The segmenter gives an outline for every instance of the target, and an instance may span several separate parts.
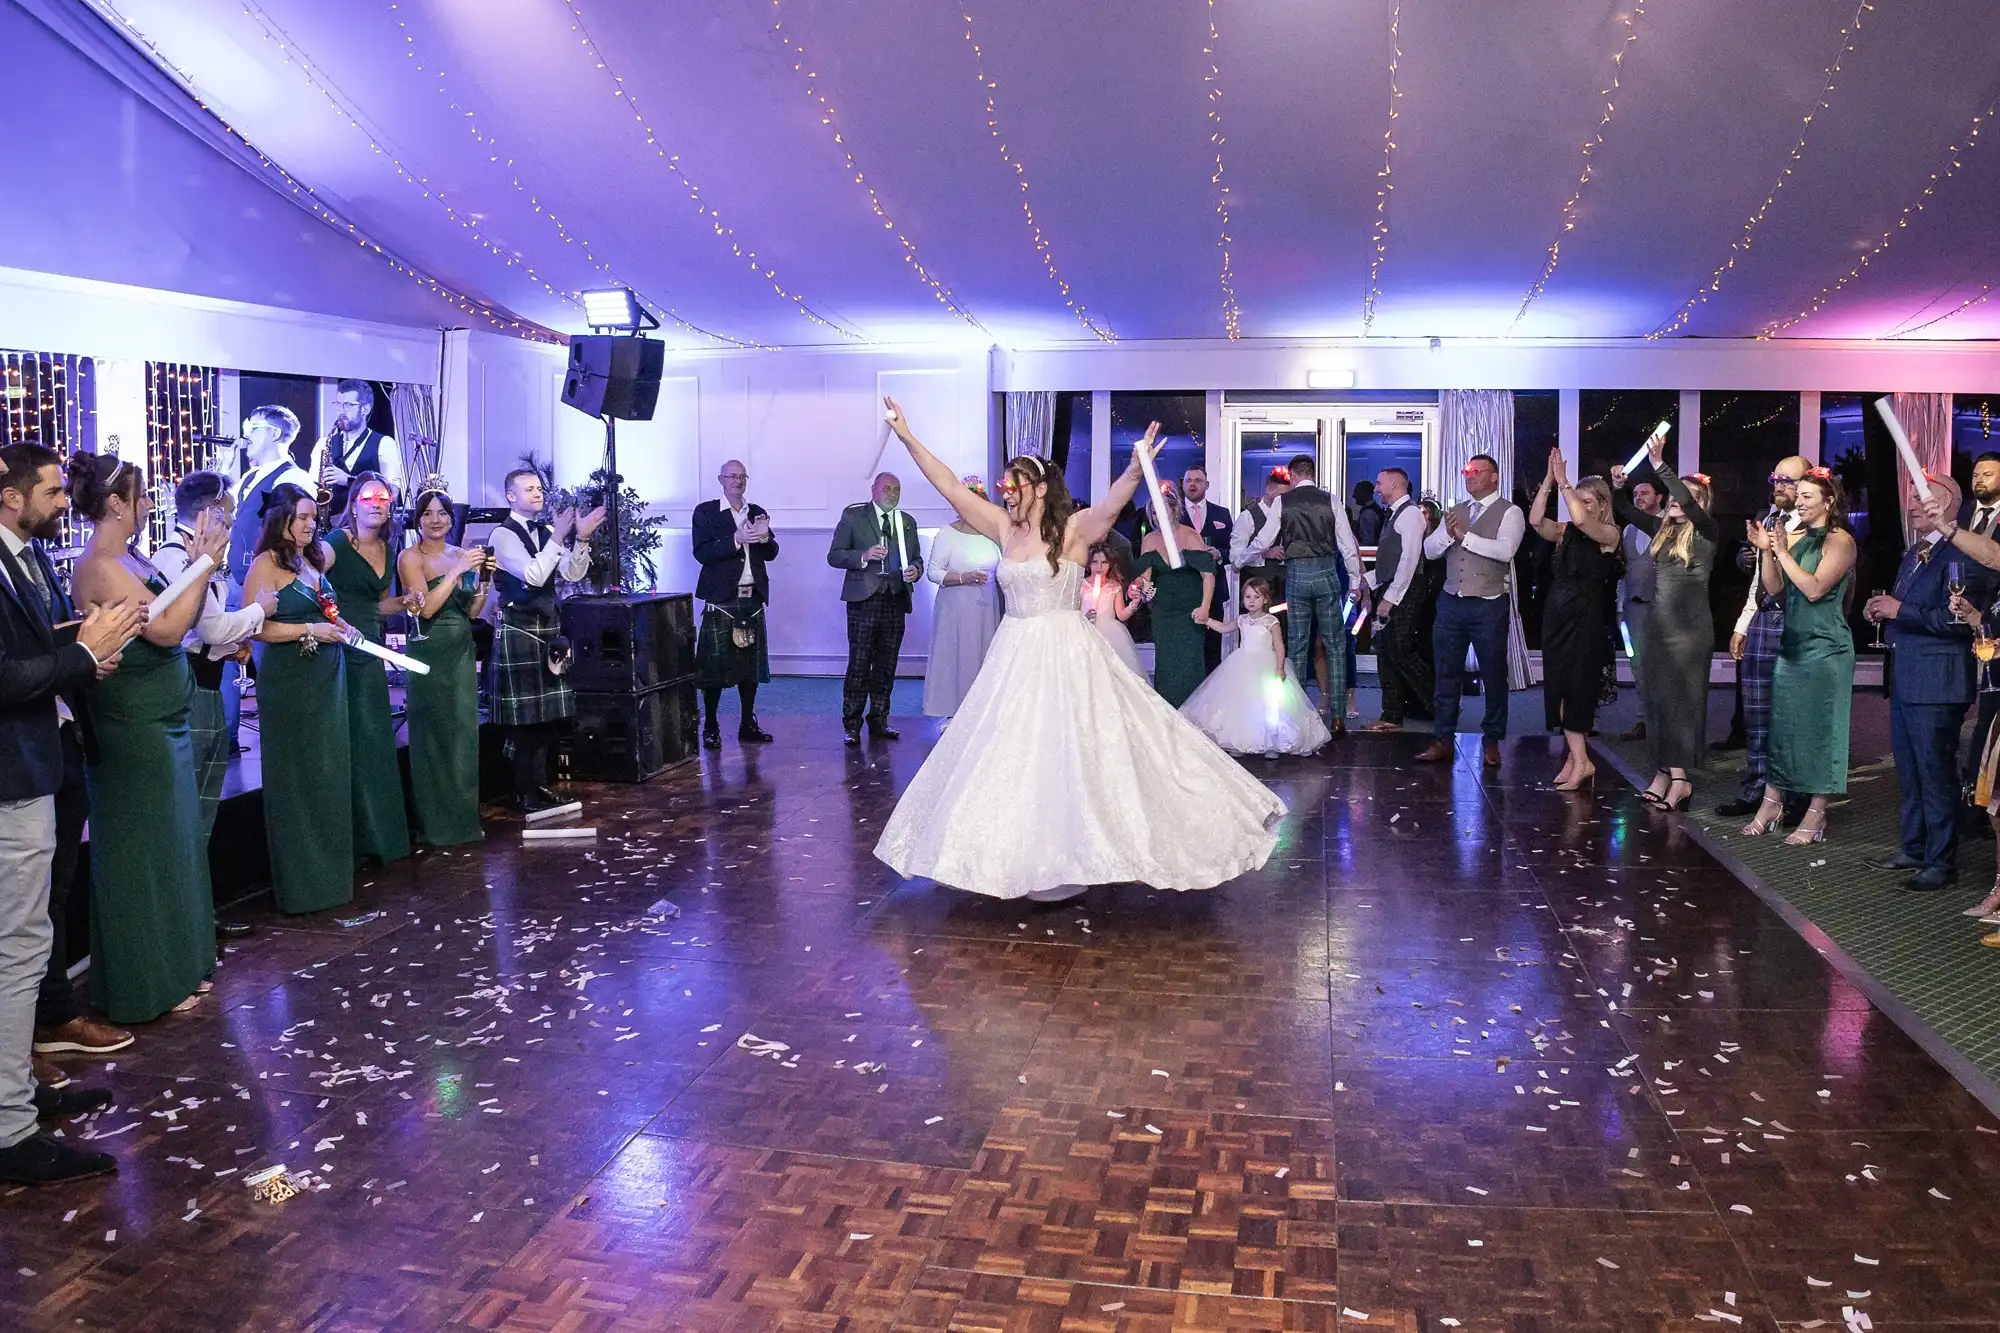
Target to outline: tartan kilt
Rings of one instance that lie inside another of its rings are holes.
[[[705,604],[696,646],[693,684],[702,689],[728,688],[748,684],[763,684],[771,681],[764,607],[754,596]],[[746,648],[737,647],[733,639],[733,628],[741,621],[753,629],[756,643]]]
[[[503,608],[489,664],[493,722],[502,726],[526,725],[570,719],[575,713],[574,695],[566,677],[551,673],[547,664],[549,642],[560,633],[558,619],[526,607]]]

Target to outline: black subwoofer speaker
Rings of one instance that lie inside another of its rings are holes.
[[[638,783],[695,754],[698,708],[691,680],[640,693],[606,694],[577,692],[574,726],[567,742],[570,779],[581,781]]]
[[[655,412],[664,362],[664,344],[632,336],[593,335],[572,337],[562,396],[564,403],[592,416],[631,420],[651,420]]]
[[[690,594],[623,594],[569,597],[561,605],[561,622],[564,635],[571,641],[573,657],[568,678],[578,692],[637,693],[684,680],[692,675],[695,638],[694,602]]]

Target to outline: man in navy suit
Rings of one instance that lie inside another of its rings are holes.
[[[1204,544],[1215,561],[1217,574],[1208,610],[1210,619],[1219,622],[1225,619],[1228,596],[1227,572],[1233,527],[1232,517],[1224,507],[1207,501],[1209,482],[1205,467],[1197,463],[1186,468],[1181,479],[1181,504],[1188,526],[1200,533]],[[1206,669],[1212,673],[1220,663],[1223,636],[1208,632],[1203,638]]]
[[[81,709],[88,685],[117,666],[119,649],[141,626],[137,606],[94,609],[74,627],[60,628],[67,605],[52,565],[33,540],[53,530],[67,504],[58,457],[40,445],[22,444],[0,449],[0,1184],[41,1185],[115,1170],[115,1158],[39,1132],[39,1117],[74,1115],[110,1104],[108,1094],[65,1087],[37,1087],[31,1066],[37,999],[50,964],[54,933],[48,908],[57,836],[56,800],[66,772],[65,718]]]
[[[1955,880],[1960,786],[1956,759],[1961,722],[1974,696],[1970,627],[1955,619],[1949,608],[1951,584],[1964,582],[1969,561],[1947,543],[1913,495],[1907,521],[1915,539],[1900,564],[1891,593],[1872,596],[1863,608],[1867,620],[1885,626],[1890,655],[1889,681],[1892,748],[1901,792],[1901,846],[1892,856],[1870,863],[1877,869],[1915,872],[1903,887],[1913,891],[1936,891]],[[1959,488],[1947,477],[1929,480],[1946,516],[1957,513]]]

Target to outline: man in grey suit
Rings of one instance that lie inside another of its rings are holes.
[[[848,506],[836,527],[827,556],[830,565],[845,570],[841,598],[846,603],[849,655],[843,687],[842,722],[847,745],[858,745],[865,709],[872,738],[895,739],[899,733],[889,726],[890,696],[909,611],[912,606],[911,586],[922,574],[921,548],[916,522],[900,510],[900,480],[886,471],[875,478],[870,501]]]

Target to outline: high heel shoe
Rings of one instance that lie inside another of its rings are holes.
[[[1553,789],[1560,792],[1574,793],[1590,789],[1597,770],[1593,768],[1586,771],[1566,784],[1561,782],[1555,783]]]
[[[1810,812],[1802,819],[1795,831],[1784,839],[1787,846],[1802,846],[1825,842],[1827,837],[1825,815],[1821,814],[1819,824],[1815,827],[1807,828],[1805,820],[1812,817]]]
[[[1775,808],[1765,803],[1751,822],[1743,827],[1741,832],[1744,836],[1751,837],[1774,835],[1782,832],[1783,809],[1781,804]]]
[[[1977,919],[1986,917],[2000,911],[2000,882],[1996,882],[1994,891],[1985,899],[1964,911],[1963,915]]]

